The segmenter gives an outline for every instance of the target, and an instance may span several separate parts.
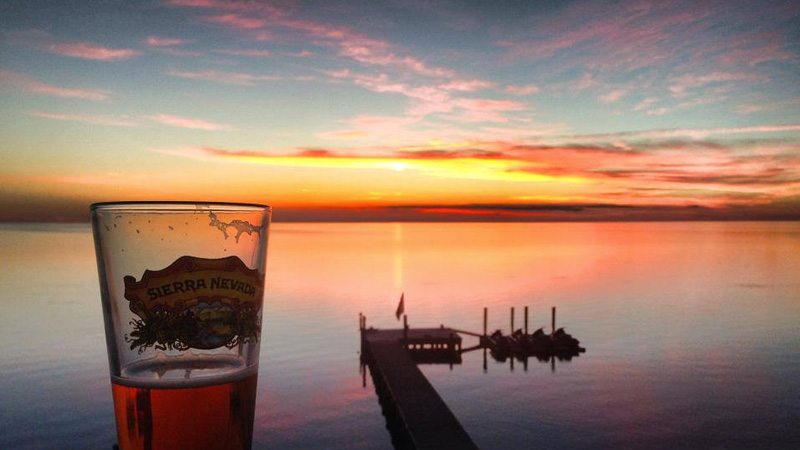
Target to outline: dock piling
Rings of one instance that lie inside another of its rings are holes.
[[[528,333],[528,306],[525,306],[524,309],[524,332],[526,336]]]
[[[514,332],[514,307],[511,307],[510,314],[510,326],[511,324],[510,334]]]
[[[487,335],[487,326],[488,308],[484,306],[483,311],[483,336],[486,337]]]
[[[556,307],[552,307],[552,316],[551,321],[552,333],[554,336],[554,334],[556,330]]]

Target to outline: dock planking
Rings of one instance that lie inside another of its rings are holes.
[[[400,419],[412,447],[416,449],[478,449],[474,443],[442,399],[419,369],[411,354],[412,351],[425,351],[449,353],[456,355],[461,348],[461,339],[455,331],[447,328],[430,328],[426,329],[409,329],[387,330],[362,329],[362,347],[371,359],[370,367],[373,378],[384,387],[383,391],[389,396],[388,403],[395,409],[394,413]]]

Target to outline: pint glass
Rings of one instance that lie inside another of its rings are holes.
[[[267,206],[254,204],[163,202],[95,203],[91,210],[118,438],[121,449],[247,449],[251,447],[257,376],[268,231],[271,209]]]

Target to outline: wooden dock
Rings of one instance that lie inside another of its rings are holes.
[[[474,443],[442,399],[416,365],[414,355],[428,362],[447,362],[460,361],[461,338],[453,329],[443,328],[378,330],[361,328],[362,353],[367,359],[375,386],[386,417],[400,423],[395,430],[389,425],[395,447],[423,450],[444,449],[478,449]]]

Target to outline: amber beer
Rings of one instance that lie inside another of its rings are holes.
[[[252,440],[262,319],[267,237],[271,209],[264,205],[223,203],[151,202],[93,204],[91,208],[118,441],[121,450],[250,449]]]
[[[257,378],[255,373],[243,378],[227,381],[223,379],[214,384],[188,385],[180,387],[152,387],[130,386],[112,381],[112,389],[120,450],[137,449],[164,450],[169,449],[224,450],[251,449]]]

